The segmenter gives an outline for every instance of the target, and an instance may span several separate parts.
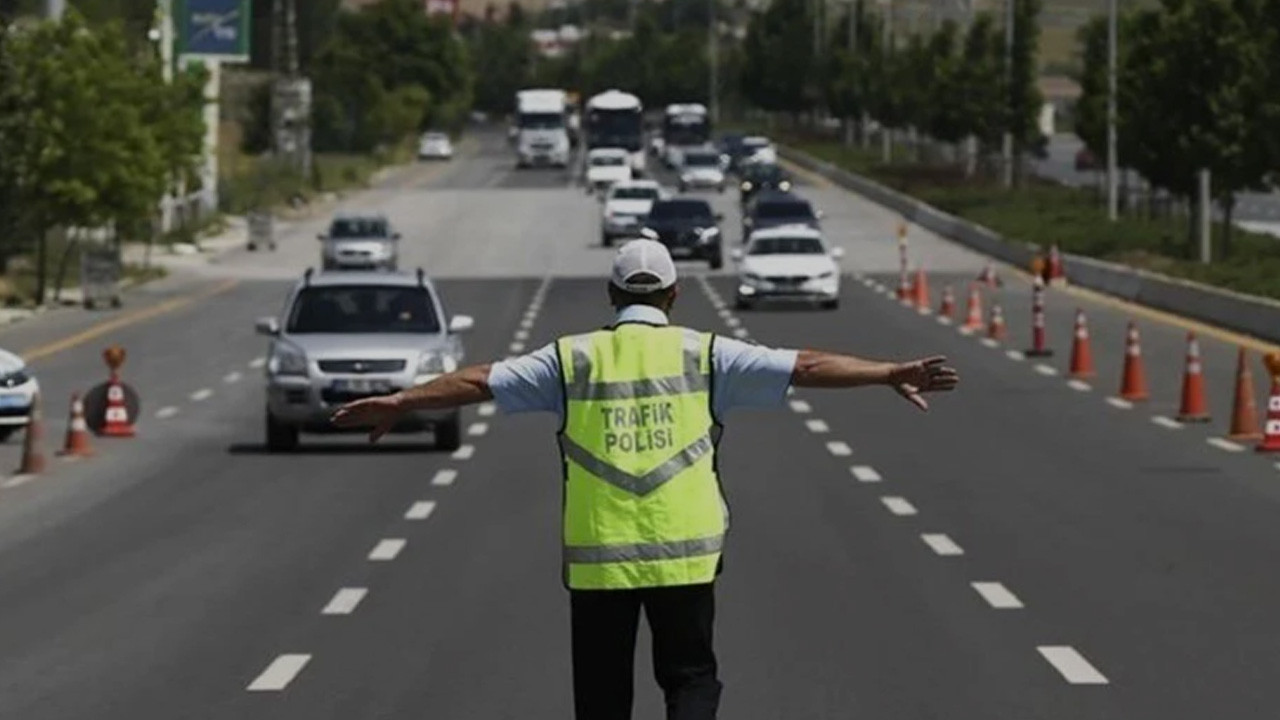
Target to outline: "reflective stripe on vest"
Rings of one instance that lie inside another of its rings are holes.
[[[626,324],[615,329],[564,338],[558,344],[566,401],[565,426],[560,438],[565,468],[564,559],[567,585],[574,589],[618,589],[703,583],[714,579],[728,522],[715,473],[710,401],[711,381],[710,336],[679,328]]]

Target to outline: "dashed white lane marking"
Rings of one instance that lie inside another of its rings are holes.
[[[321,611],[321,615],[350,615],[368,593],[368,588],[341,588]]]
[[[459,460],[466,460],[472,457],[475,451],[475,446],[467,444],[461,446],[451,454],[451,458]]]
[[[1109,397],[1105,400],[1110,405],[1119,409],[1133,409],[1133,403],[1124,399],[1116,397]]]
[[[515,353],[522,353],[525,349],[525,344],[521,342],[513,342],[509,347],[510,352]]]
[[[837,456],[848,456],[852,454],[852,449],[848,444],[842,441],[833,441],[827,443],[826,447],[831,454]]]
[[[983,338],[980,343],[985,346],[990,348],[994,348],[998,347],[999,343],[998,341],[992,338]]]
[[[488,433],[489,427],[487,423],[473,423],[468,428],[468,434],[474,436],[482,436]]]
[[[203,388],[194,392],[190,396],[191,400],[199,402],[207,399],[213,395],[213,391],[207,388]]]
[[[818,419],[812,419],[805,422],[806,426],[812,433],[827,433],[830,429],[828,425],[825,421]]]
[[[529,333],[527,330],[521,329],[516,332],[514,336],[515,340],[520,341],[526,341],[529,337]]]
[[[895,496],[880,497],[882,504],[893,514],[899,516],[910,516],[918,514],[916,508],[908,501],[904,498]]]
[[[1081,392],[1087,392],[1093,389],[1089,383],[1079,379],[1072,379],[1067,382],[1067,386],[1072,389]]]
[[[963,554],[963,549],[945,534],[935,534],[927,533],[921,535],[921,539],[937,554],[941,556],[958,556]]]
[[[810,413],[812,408],[809,403],[803,400],[793,400],[789,403],[792,411],[798,413]]]
[[[259,357],[252,359],[249,363],[249,367],[256,369],[261,368],[265,365],[266,361],[266,357]]]
[[[1037,364],[1035,367],[1035,371],[1040,374],[1046,376],[1056,376],[1058,373],[1057,369],[1051,366],[1043,364]]]
[[[477,409],[479,415],[483,417],[489,417],[494,415],[496,411],[496,406],[492,403],[484,403],[479,405]]]
[[[736,328],[741,326],[741,321],[736,317],[732,316],[725,318],[725,323],[731,328]]]
[[[1157,425],[1170,429],[1179,429],[1184,426],[1176,420],[1163,416],[1151,416],[1151,422]]]
[[[264,671],[247,686],[247,690],[252,692],[275,691],[280,691],[286,688],[296,677],[309,662],[312,656],[308,654],[282,654],[275,659]]]
[[[1072,684],[1107,685],[1109,681],[1077,651],[1069,646],[1039,646],[1037,650],[1063,677],[1068,683]]]
[[[1205,441],[1213,446],[1228,452],[1241,452],[1246,449],[1243,445],[1223,438],[1209,438]]]
[[[1000,582],[972,582],[972,586],[993,609],[1017,609],[1025,607],[1020,600]]]
[[[521,321],[520,326],[522,329],[527,330],[532,327],[533,323],[532,319],[527,318]]]
[[[380,541],[368,555],[368,559],[372,561],[387,561],[394,560],[405,546],[407,541],[400,538],[388,538]]]
[[[745,328],[739,327],[733,330],[733,334],[736,338],[741,339],[745,338],[750,334]]]
[[[159,409],[155,412],[155,417],[159,419],[165,419],[170,418],[178,414],[179,410],[177,407],[171,406],[167,406]]]
[[[720,309],[718,312],[719,317],[726,320],[731,317],[732,313],[729,309],[725,308],[726,309]]]
[[[1022,351],[1011,349],[1005,353],[1008,358],[1015,361],[1021,361],[1025,360],[1025,355]]]
[[[458,474],[457,470],[451,469],[441,469],[436,472],[431,481],[431,484],[437,486],[445,486],[452,485],[455,481]]]
[[[860,482],[868,483],[873,482],[881,482],[883,477],[873,468],[869,466],[856,465],[850,467],[850,473]]]
[[[436,503],[432,501],[416,501],[406,512],[404,516],[406,520],[425,520],[430,516],[436,507]]]
[[[242,378],[242,374],[239,372],[233,371],[224,376],[223,381],[229,384],[238,382]]]
[[[14,488],[30,482],[36,478],[36,475],[32,474],[20,474],[7,479],[2,483],[0,483],[0,487],[9,488]]]

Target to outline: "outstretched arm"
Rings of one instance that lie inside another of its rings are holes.
[[[371,426],[370,440],[375,441],[390,430],[404,413],[417,410],[448,409],[485,401],[493,398],[488,381],[491,366],[486,364],[467,367],[438,377],[426,383],[386,396],[361,399],[342,406],[332,415],[332,422],[342,427],[360,427]]]
[[[944,365],[946,357],[938,356],[902,363],[873,361],[847,355],[811,350],[799,351],[792,375],[792,384],[797,387],[834,388],[850,388],[871,385],[888,385],[922,410],[928,410],[928,403],[922,398],[922,393],[950,391],[955,388],[959,379],[957,371]]]

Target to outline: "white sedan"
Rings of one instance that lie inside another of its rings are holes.
[[[695,188],[713,188],[720,192],[724,192],[726,180],[722,165],[720,153],[711,148],[684,151],[679,177],[679,188],[681,192]]]
[[[453,155],[453,149],[450,138],[447,134],[439,132],[427,132],[422,135],[419,141],[418,158],[422,160],[435,159],[450,160]]]
[[[629,151],[618,148],[597,148],[589,151],[586,160],[585,181],[588,192],[594,192],[603,190],[618,182],[630,181],[633,177]]]
[[[5,350],[0,350],[0,440],[6,439],[29,423],[34,398],[39,391],[39,385],[22,358]]]
[[[739,284],[736,295],[736,304],[739,309],[749,309],[764,300],[817,302],[825,309],[835,309],[839,305],[840,283],[840,270],[836,261],[843,256],[843,248],[828,249],[819,230],[803,225],[789,225],[755,231],[749,238],[745,250],[735,249],[732,256],[739,264]]]
[[[632,236],[637,237],[654,202],[663,196],[661,187],[657,182],[650,180],[631,180],[615,183],[610,189],[602,206],[601,225],[602,244],[608,248],[616,238]]]

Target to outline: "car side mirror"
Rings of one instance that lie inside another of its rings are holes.
[[[327,239],[327,235],[325,233],[321,233],[317,235],[317,240],[322,241],[323,241]]]
[[[716,214],[715,212],[715,219],[718,221],[723,221],[725,215],[721,212],[717,212]]]
[[[264,317],[258,319],[255,323],[255,329],[258,334],[270,336],[278,336],[280,333],[280,327],[278,321],[275,317]]]
[[[402,237],[401,233],[397,232],[395,232],[391,234],[391,239],[394,240],[400,240]]]
[[[845,254],[844,247],[833,247],[830,251],[830,256],[834,259],[838,260],[843,258]]]
[[[658,240],[659,237],[658,233],[650,228],[644,227],[646,228],[641,228],[639,232],[642,237],[652,240]]]
[[[474,326],[474,319],[466,315],[455,315],[450,320],[448,329],[451,334],[461,334],[470,331]]]
[[[734,248],[736,249],[731,250],[731,258],[736,262],[741,262],[744,257],[744,252],[740,249]]]

